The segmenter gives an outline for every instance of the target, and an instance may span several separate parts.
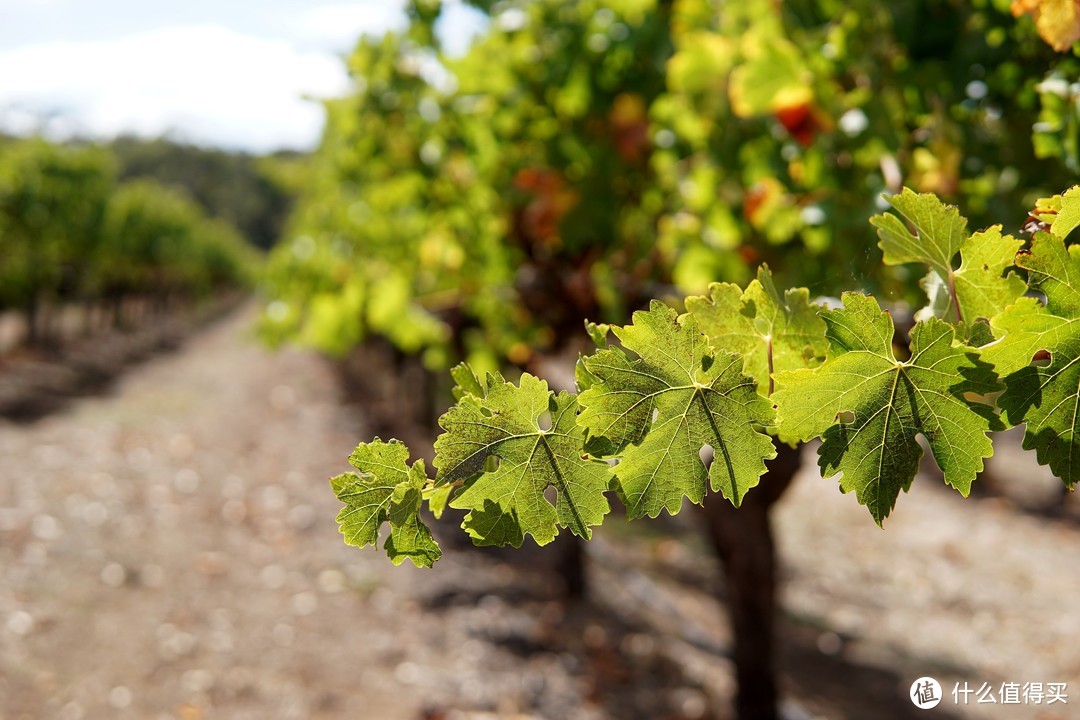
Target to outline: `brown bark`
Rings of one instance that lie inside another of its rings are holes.
[[[734,639],[733,655],[737,680],[736,715],[739,720],[776,720],[778,716],[778,692],[775,656],[775,629],[777,566],[774,538],[768,512],[790,484],[799,467],[799,450],[780,443],[777,457],[768,463],[768,469],[759,486],[746,494],[740,507],[736,508],[719,496],[710,497],[703,512],[709,536],[722,564]]]

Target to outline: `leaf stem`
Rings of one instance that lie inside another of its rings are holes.
[[[948,274],[949,303],[951,307],[955,307],[957,323],[962,323],[963,319],[958,299],[956,295],[955,274],[951,268]]]
[[[766,336],[766,342],[767,362],[769,381],[768,392],[768,396],[772,396],[774,389],[774,369],[773,346],[771,335]]]
[[[428,478],[426,484],[422,490],[424,492],[430,492],[445,487],[456,488],[464,485],[464,481],[461,480],[455,481],[441,485],[436,485],[436,481],[434,479]]]

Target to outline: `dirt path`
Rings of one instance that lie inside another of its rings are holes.
[[[122,379],[109,397],[88,399],[31,425],[0,424],[0,719],[164,718],[369,718],[373,720],[437,717],[444,707],[491,708],[508,714],[552,704],[554,716],[592,718],[571,661],[554,653],[524,659],[473,638],[489,619],[507,637],[518,632],[506,623],[529,624],[497,597],[445,609],[421,607],[439,597],[449,579],[482,589],[499,584],[498,570],[466,567],[449,557],[417,587],[418,570],[393,567],[382,555],[344,547],[332,519],[338,507],[325,479],[345,469],[343,456],[364,433],[351,410],[344,409],[329,365],[298,350],[269,355],[249,338],[252,313],[246,310],[194,337],[177,354],[153,360]]]

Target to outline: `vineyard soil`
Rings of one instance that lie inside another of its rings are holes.
[[[671,523],[685,542],[614,521],[588,549],[595,575],[588,603],[560,605],[555,578],[532,569],[544,556],[518,555],[505,566],[496,554],[451,549],[432,571],[392,567],[379,553],[346,548],[331,521],[338,505],[325,479],[341,471],[355,438],[369,436],[371,423],[343,400],[331,365],[307,352],[265,353],[251,338],[252,311],[245,310],[193,337],[174,355],[159,357],[129,372],[109,397],[86,399],[31,424],[0,424],[0,718],[361,718],[374,720],[532,718],[722,718],[733,691],[725,625],[708,589],[717,582],[689,512]],[[1073,682],[1069,705],[937,711],[940,717],[1064,719],[1080,700],[1080,627],[1067,599],[1080,596],[1080,578],[1072,571],[1080,543],[1074,497],[1054,520],[1026,513],[1008,498],[964,500],[934,487],[940,479],[921,476],[883,532],[808,461],[776,515],[784,588],[780,644],[784,687],[793,717],[919,717],[905,695],[912,678],[935,673],[948,690],[957,682]],[[1029,466],[1010,466],[1008,453],[996,467],[1000,486],[1034,482]]]

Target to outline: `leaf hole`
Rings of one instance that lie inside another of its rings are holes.
[[[1033,354],[1032,363],[1038,366],[1045,366],[1051,364],[1052,360],[1052,355],[1048,350],[1042,349]]]
[[[550,411],[546,411],[541,413],[537,420],[538,427],[541,431],[546,432],[550,431],[553,425],[552,415]]]
[[[659,412],[658,408],[653,408],[651,419],[654,423],[656,422],[659,416]]]
[[[854,423],[856,419],[855,412],[846,410],[838,413],[837,412],[836,419],[839,424],[845,425],[849,425]]]
[[[558,498],[558,494],[556,489],[554,485],[548,485],[544,491],[544,497],[551,505],[556,506]]]
[[[699,457],[705,466],[709,467],[715,456],[714,448],[708,444],[704,444],[699,451]]]
[[[491,454],[484,462],[484,471],[487,472],[492,473],[497,471],[500,465],[500,457]]]

